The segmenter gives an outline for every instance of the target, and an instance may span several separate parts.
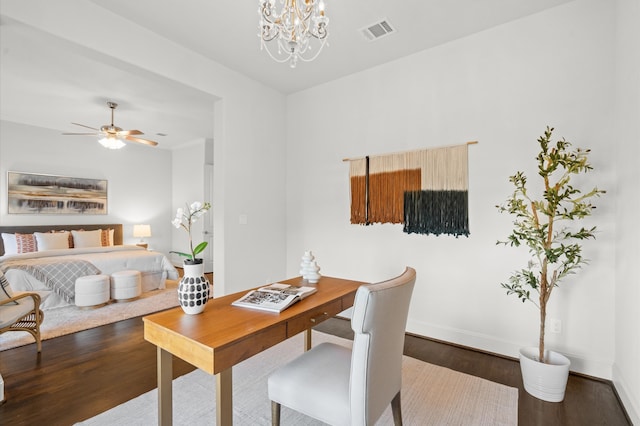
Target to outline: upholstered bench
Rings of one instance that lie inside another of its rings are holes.
[[[79,307],[98,307],[107,304],[110,299],[110,286],[109,288],[110,278],[108,275],[89,275],[77,278],[75,284],[75,305]]]
[[[116,272],[111,275],[110,284],[111,298],[117,301],[126,301],[134,299],[140,296],[142,292],[141,279],[141,272],[134,270],[125,270],[123,271]]]

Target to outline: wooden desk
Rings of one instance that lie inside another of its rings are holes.
[[[185,315],[180,307],[144,317],[144,338],[157,346],[158,402],[158,423],[163,426],[172,424],[172,355],[176,356],[207,372],[216,376],[217,425],[231,425],[233,420],[232,401],[232,366],[303,331],[307,331],[305,342],[306,350],[311,346],[310,329],[317,324],[352,306],[357,288],[366,283],[323,276],[317,284],[304,284],[301,277],[279,282],[297,285],[315,285],[319,291],[288,308],[279,314],[232,306],[232,302],[245,294],[249,290],[209,300],[203,313],[196,315]]]

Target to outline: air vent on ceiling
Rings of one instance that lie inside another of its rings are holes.
[[[396,32],[396,31],[387,19],[384,19],[380,21],[365,27],[360,30],[363,35],[368,41],[372,41]]]

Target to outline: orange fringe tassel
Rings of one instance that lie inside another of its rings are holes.
[[[410,170],[401,170],[390,172],[369,174],[369,205],[367,218],[366,197],[366,176],[351,176],[351,224],[385,223],[404,223],[404,192],[409,191],[418,191],[421,187],[421,172],[419,168]]]

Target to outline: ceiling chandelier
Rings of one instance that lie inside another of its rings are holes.
[[[323,0],[259,0],[260,4],[258,12],[260,16],[260,26],[261,50],[265,49],[276,62],[283,63],[288,61],[292,69],[296,67],[298,60],[306,62],[314,60],[318,55],[326,43],[328,33],[326,29],[329,21],[325,14]],[[272,40],[277,46],[277,52],[272,52],[268,46]],[[315,52],[312,44],[316,44]],[[277,1],[279,7],[274,6]]]

